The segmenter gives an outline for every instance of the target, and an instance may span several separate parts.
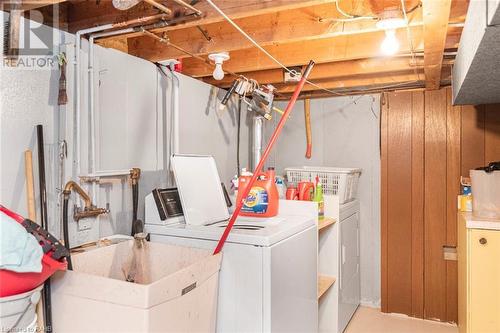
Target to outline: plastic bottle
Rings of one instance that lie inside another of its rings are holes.
[[[322,186],[320,182],[319,181],[319,177],[316,177],[316,184],[314,196],[313,201],[318,203],[318,219],[323,221],[324,217],[324,200]]]
[[[274,168],[269,168],[267,172],[261,172],[258,178],[254,184],[247,197],[239,215],[243,216],[266,217],[276,216],[278,214],[279,206],[279,194],[275,182],[275,172]],[[238,192],[237,200],[240,201],[241,197],[251,178],[251,176],[246,176],[242,175],[239,179]]]

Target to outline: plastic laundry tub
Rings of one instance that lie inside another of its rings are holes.
[[[42,286],[40,286],[32,290],[21,294],[19,294],[0,298],[0,332],[35,332],[36,328],[37,315],[36,314],[36,305],[39,301],[41,296],[40,293]]]
[[[147,283],[126,282],[127,274],[124,269],[130,262],[134,244],[134,240],[96,249],[72,256],[74,271],[57,272],[52,279],[52,302],[53,324],[54,332],[165,332],[169,331],[182,332],[215,332],[218,281],[221,259],[220,255],[212,255],[210,251],[199,249],[148,242],[148,249],[143,258],[143,265],[147,271]]]

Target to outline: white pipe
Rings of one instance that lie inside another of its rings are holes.
[[[97,177],[109,177],[122,176],[126,176],[130,175],[130,169],[126,169],[128,170],[114,170],[102,171],[98,171],[94,173],[90,173],[85,175],[80,176],[82,177],[90,177],[88,178]]]
[[[75,71],[74,75],[75,79],[74,85],[75,91],[75,121],[73,138],[74,136],[74,150],[73,159],[75,166],[73,169],[73,178],[80,174],[81,170],[80,159],[81,161],[81,142],[80,138],[81,134],[81,121],[80,117],[81,103],[81,94],[80,79],[81,81],[80,64],[81,36],[87,34],[105,30],[113,28],[113,24],[107,24],[91,28],[79,30],[75,36],[75,44],[74,65]]]
[[[253,120],[253,145],[252,150],[253,154],[252,163],[253,163],[252,168],[253,170],[257,166],[261,159],[262,153],[262,144],[263,128],[263,124],[264,118],[256,115]]]
[[[172,96],[173,128],[172,127],[173,135],[173,154],[179,154],[179,143],[180,139],[179,132],[180,123],[179,116],[179,83],[180,85],[179,79],[176,74],[174,70],[174,65],[172,62],[170,69],[172,76]]]
[[[134,32],[133,28],[128,28],[115,31],[107,32],[93,33],[89,38],[89,57],[88,62],[89,84],[89,97],[88,101],[89,107],[89,120],[90,142],[90,164],[89,173],[94,174],[98,172],[96,166],[96,145],[95,116],[95,89],[94,52],[94,42],[95,38],[109,36],[124,33]],[[92,184],[92,199],[95,204],[97,201],[97,185],[94,181]]]

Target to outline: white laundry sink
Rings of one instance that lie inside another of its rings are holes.
[[[57,273],[52,279],[52,308],[54,332],[138,332],[181,331],[215,331],[218,278],[222,255],[212,255],[211,251],[186,247],[147,242],[146,251],[138,252],[135,261],[142,261],[143,274],[134,275],[138,283],[125,281],[131,276],[130,270],[134,245],[134,239],[71,256],[74,270]]]

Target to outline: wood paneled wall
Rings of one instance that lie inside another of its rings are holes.
[[[414,317],[457,322],[457,261],[446,261],[443,257],[443,246],[456,246],[456,198],[460,191],[459,175],[467,175],[469,169],[484,165],[493,160],[500,160],[500,105],[471,107],[451,106],[451,88],[445,88],[440,90],[385,93],[382,99],[381,135],[382,193],[382,311],[407,314]]]

